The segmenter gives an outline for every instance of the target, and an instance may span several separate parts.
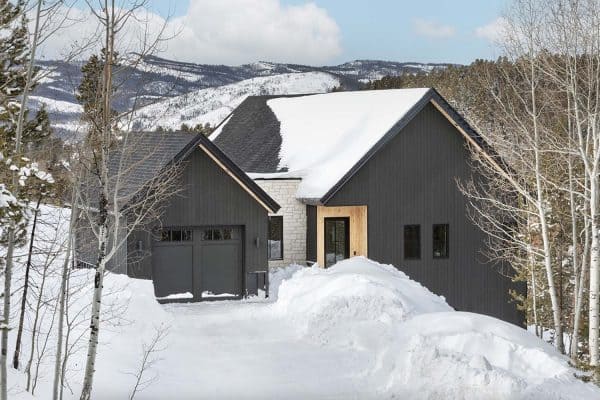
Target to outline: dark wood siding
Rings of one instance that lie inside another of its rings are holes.
[[[317,242],[316,244],[317,236],[317,209],[315,206],[307,205],[306,211],[307,215],[307,222],[306,245],[306,260],[309,261],[316,262],[317,258]]]
[[[192,227],[217,225],[244,226],[244,253],[243,257],[244,275],[248,272],[267,269],[267,232],[268,222],[267,211],[231,177],[208,156],[201,149],[197,149],[185,161],[185,166],[182,175],[182,191],[175,196],[169,201],[162,218],[162,226],[188,226]],[[133,249],[138,241],[141,241],[147,254],[144,258],[128,268],[135,276],[151,278],[151,242],[150,233],[141,231],[132,233],[129,242],[129,248]],[[157,227],[160,223],[155,223],[153,228]]]
[[[437,294],[445,296],[450,305],[461,311],[469,311],[487,314],[518,324],[524,322],[524,317],[510,301],[509,290],[515,286],[498,272],[500,266],[487,263],[482,251],[485,241],[484,233],[477,228],[468,217],[467,202],[457,186],[456,179],[463,180],[469,179],[472,173],[468,151],[463,137],[445,118],[439,111],[429,104],[394,138],[361,168],[328,202],[327,206],[368,205],[368,249],[369,257],[380,262],[393,264]],[[404,260],[402,252],[403,246],[403,225],[421,225],[421,260]],[[449,224],[450,257],[446,259],[432,259],[432,224]]]

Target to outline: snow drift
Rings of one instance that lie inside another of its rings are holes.
[[[362,339],[360,333],[353,335],[354,332],[378,332],[385,327],[408,319],[416,315],[439,311],[452,311],[444,299],[432,293],[418,283],[409,279],[406,275],[392,266],[379,264],[362,257],[355,257],[339,263],[328,269],[316,267],[303,269],[281,284],[277,301],[273,308],[283,317],[293,321],[299,331],[324,343],[346,344],[350,341]]]
[[[389,397],[427,399],[450,398],[481,399],[569,399],[592,398],[600,394],[598,389],[575,378],[575,370],[568,366],[568,359],[556,352],[554,348],[523,329],[492,317],[466,312],[454,312],[441,296],[437,296],[390,265],[382,265],[360,256],[339,263],[329,269],[314,267],[301,270],[280,284],[277,302],[272,306],[276,312],[293,323],[299,335],[326,345],[348,347],[355,351],[367,351],[375,354],[371,364],[365,369],[366,379],[372,382],[380,399]]]

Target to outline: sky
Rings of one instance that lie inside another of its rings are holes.
[[[502,25],[502,14],[509,0],[431,0],[427,1],[385,0],[178,0],[151,0],[144,18],[137,18],[136,22],[139,26],[128,29],[120,43],[129,50],[142,31],[158,34],[160,27],[165,26],[163,33],[173,38],[161,44],[159,56],[187,62],[236,65],[259,61],[287,62],[314,65],[331,65],[359,59],[376,59],[406,62],[445,62],[467,64],[478,58],[496,58],[499,54],[494,42]],[[43,50],[43,58],[60,58],[75,36],[92,32],[91,16],[83,1],[77,1],[76,9],[68,11],[78,23],[71,24],[47,44]]]

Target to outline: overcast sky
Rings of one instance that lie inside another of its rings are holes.
[[[120,43],[123,51],[134,50],[141,32],[149,27],[150,33],[156,33],[167,20],[167,34],[175,37],[163,44],[159,56],[188,62],[219,64],[239,64],[257,61],[289,62],[315,65],[336,64],[357,59],[377,59],[399,61],[468,63],[477,58],[494,58],[499,55],[492,42],[502,24],[501,16],[508,0],[431,0],[427,1],[383,0],[359,1],[355,0],[150,0],[149,9],[134,27],[123,33]],[[94,25],[83,0],[68,14],[74,21],[45,45],[42,54],[44,58],[60,58],[72,44],[73,39],[94,33]]]

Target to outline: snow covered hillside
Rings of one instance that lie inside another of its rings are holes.
[[[253,95],[294,94],[321,93],[328,92],[334,87],[340,85],[340,80],[332,74],[320,72],[308,72],[304,73],[294,73],[254,78],[223,86],[198,90],[179,96],[167,99],[141,108],[137,111],[131,128],[141,130],[153,130],[159,125],[165,128],[178,129],[183,122],[191,126],[208,123],[213,126],[219,123],[248,96]]]
[[[99,351],[94,380],[94,400],[128,398],[135,384],[144,351],[154,338],[160,337],[135,399],[195,398],[232,399],[599,399],[600,389],[577,379],[566,358],[525,330],[490,317],[451,310],[445,301],[391,266],[356,257],[328,269],[291,267],[273,272],[270,299],[253,298],[249,300],[160,305],[155,301],[152,282],[110,274],[106,277]],[[24,365],[31,353],[31,342],[36,346],[32,359],[32,380],[35,384],[35,396],[23,391],[28,381],[26,371],[9,368],[9,395],[12,400],[50,399],[56,326],[53,309],[62,257],[60,246],[68,216],[67,210],[43,206],[34,273],[31,278],[36,291],[43,290],[35,342],[30,341],[35,301],[28,311],[22,356]],[[71,270],[70,285],[67,378],[64,399],[78,399],[82,380],[93,275],[90,270]],[[23,283],[22,268],[16,268],[15,286]],[[49,260],[49,268],[45,276],[39,267]],[[19,301],[13,299],[15,317]],[[9,348],[14,349],[14,333]]]
[[[139,105],[149,104],[205,89],[218,87],[258,77],[273,77],[278,75],[312,73],[317,77],[327,74],[332,75],[338,79],[338,83],[349,89],[357,89],[362,83],[388,75],[398,75],[406,73],[426,72],[439,68],[446,68],[449,64],[427,64],[407,62],[394,62],[374,60],[359,60],[332,66],[314,66],[290,64],[282,64],[262,61],[238,66],[210,65],[180,62],[152,56],[148,56],[142,62],[128,66],[126,58],[114,79],[119,89],[112,106],[119,112],[130,110],[135,102]],[[44,77],[35,90],[35,99],[31,102],[33,107],[38,108],[42,103],[48,106],[52,125],[57,135],[71,140],[81,129],[79,122],[78,104],[75,98],[76,90],[82,78],[81,69],[82,61],[68,62],[53,60],[38,61]],[[177,124],[177,128],[184,122],[190,124],[194,122],[182,120]],[[283,88],[276,93],[286,93]]]

